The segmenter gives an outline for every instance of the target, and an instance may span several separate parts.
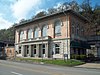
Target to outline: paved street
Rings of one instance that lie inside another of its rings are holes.
[[[100,69],[93,69],[79,68],[69,67],[55,66],[50,66],[44,65],[34,64],[20,63],[8,61],[0,60],[0,75],[100,75]]]

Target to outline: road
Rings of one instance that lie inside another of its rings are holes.
[[[69,67],[55,66],[46,65],[34,64],[21,63],[8,61],[0,60],[0,75],[100,75],[100,69],[91,69],[81,68]]]

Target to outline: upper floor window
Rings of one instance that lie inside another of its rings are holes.
[[[21,31],[20,34],[20,41],[22,41],[24,37],[24,31]]]
[[[29,29],[28,32],[28,39],[31,39],[32,37],[32,29]]]
[[[44,27],[43,25],[42,31],[42,35],[43,37],[47,36],[47,25],[45,25]]]
[[[54,23],[54,28],[55,36],[57,36],[61,35],[61,22],[62,21],[58,20]]]
[[[39,29],[37,28],[35,28],[34,33],[34,38],[37,38],[39,33]]]

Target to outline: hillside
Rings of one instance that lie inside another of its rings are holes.
[[[13,41],[14,39],[14,27],[11,27],[7,29],[1,29],[0,32],[0,41],[9,41],[7,40],[11,41],[9,40]]]

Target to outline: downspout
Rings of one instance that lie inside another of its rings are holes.
[[[66,24],[67,30],[66,34],[67,32],[67,59],[71,57],[70,56],[68,53],[69,53],[68,50],[68,24],[70,23],[67,22],[69,18],[67,14],[63,11],[63,12],[66,17],[66,21],[67,23]]]

